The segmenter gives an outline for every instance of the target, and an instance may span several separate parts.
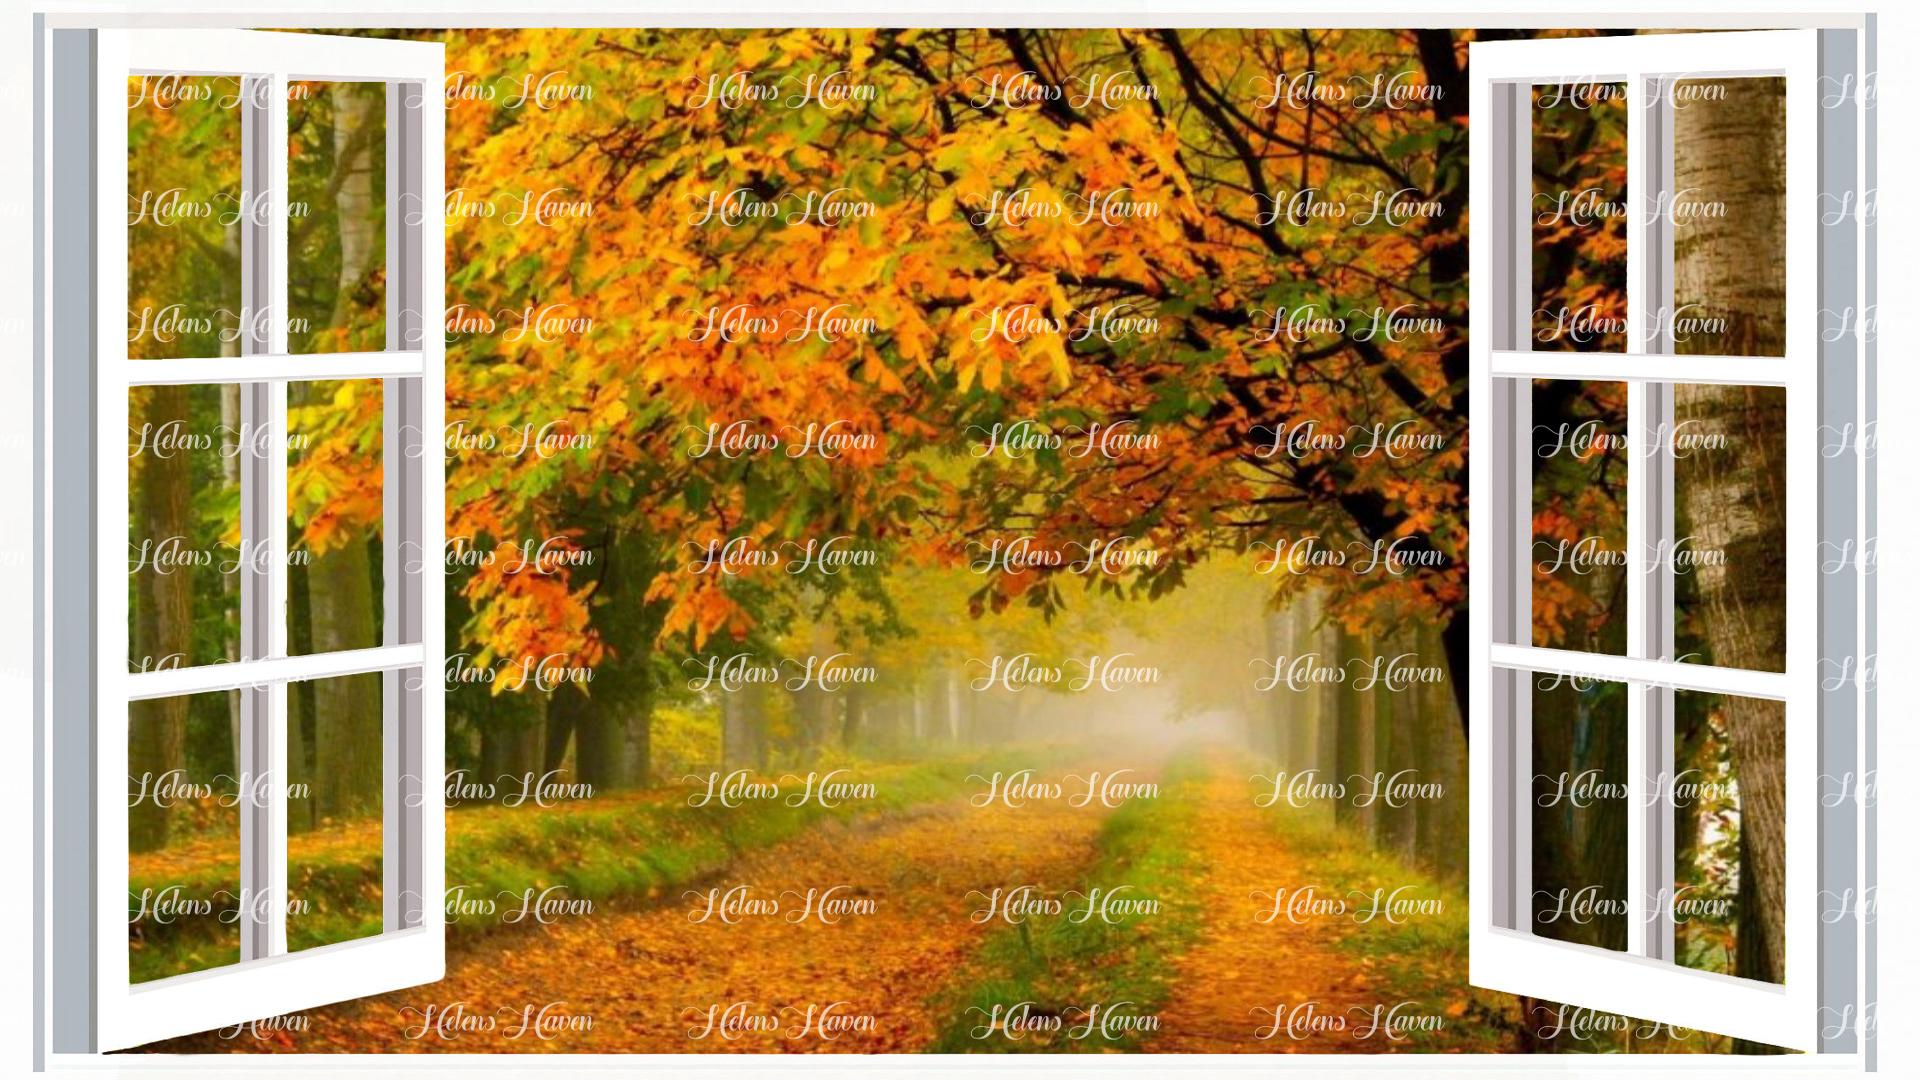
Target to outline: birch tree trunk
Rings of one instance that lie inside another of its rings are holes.
[[[335,819],[378,813],[381,804],[382,766],[382,693],[380,676],[357,676],[316,681],[313,691],[314,812]],[[339,181],[335,194],[341,260],[330,324],[336,328],[348,325],[355,309],[354,296],[374,272],[380,254],[378,204],[372,155],[374,136],[384,116],[384,99],[354,83],[332,86],[334,165]],[[374,587],[368,538],[352,534],[345,544],[313,557],[307,571],[313,650],[321,652],[367,647],[375,643]]]

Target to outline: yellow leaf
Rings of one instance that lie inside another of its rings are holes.
[[[929,224],[938,224],[951,216],[955,200],[953,193],[949,190],[937,195],[929,204],[927,210],[927,220]]]
[[[738,54],[740,63],[743,67],[752,68],[764,60],[771,50],[772,41],[767,37],[754,36],[740,43]]]

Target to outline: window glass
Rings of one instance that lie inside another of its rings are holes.
[[[241,384],[136,386],[129,391],[128,475],[129,669],[135,672],[197,666],[240,659],[242,578],[268,555],[261,539],[241,535],[241,484],[243,460],[258,451],[265,433],[241,417]]]
[[[288,472],[289,654],[297,655],[376,647],[382,643],[384,559],[383,541],[384,485],[384,384],[380,379],[295,382],[288,386]]]
[[[1664,350],[1680,354],[1777,357],[1785,355],[1786,309],[1786,234],[1785,81],[1782,77],[1677,78],[1666,84],[1672,119],[1673,188],[1658,197],[1648,213],[1660,216],[1672,233],[1673,306],[1660,314]]]
[[[1626,350],[1626,274],[1629,222],[1626,142],[1628,107],[1628,85],[1618,82],[1578,82],[1533,86],[1532,170],[1533,298],[1531,349],[1539,351],[1619,352]]]
[[[1532,603],[1534,619],[1532,645],[1622,656],[1626,646],[1627,473],[1634,465],[1626,445],[1626,383],[1533,379]]]
[[[128,703],[128,943],[131,979],[137,983],[234,964],[239,958],[242,913],[252,900],[242,889],[239,863],[241,814],[244,800],[258,794],[260,780],[236,767],[242,690],[141,700]]]
[[[1785,706],[1782,702],[1675,690],[1675,771],[1663,791],[1674,813],[1675,860],[1669,897],[1673,914],[1676,962],[1687,967],[1775,983],[1785,983],[1785,837],[1784,786]]]
[[[1784,388],[1719,385],[1675,385],[1673,429],[1655,445],[1672,455],[1676,529],[1673,541],[1649,553],[1673,571],[1676,659],[1760,671],[1784,672],[1786,632],[1786,401]]]
[[[290,952],[375,935],[383,930],[383,674],[366,673],[289,685],[288,910],[286,924]]]
[[[288,219],[289,350],[296,353],[379,351],[385,347],[386,251],[386,88],[384,83],[294,81],[288,87],[289,214]]]
[[[1627,834],[1632,819],[1626,787],[1627,708],[1625,684],[1547,674],[1532,674],[1532,724],[1533,819],[1532,824],[1532,932],[1538,936],[1619,951],[1628,947]]]
[[[154,74],[128,78],[127,226],[128,230],[128,356],[138,359],[238,356],[257,316],[242,309],[241,225],[263,208],[262,193],[244,190],[241,163],[242,129],[242,80],[237,76]]]

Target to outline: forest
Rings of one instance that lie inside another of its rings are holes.
[[[1703,1051],[1767,1049],[1469,988],[1466,969],[1467,47],[1494,31],[806,30],[417,31],[447,47],[446,117],[447,431],[401,435],[447,458],[447,666],[448,710],[447,982],[160,1046],[190,1050]],[[1675,386],[1673,429],[1643,455],[1626,445],[1625,384],[1535,381],[1534,644],[1623,653],[1626,471],[1671,453],[1677,486],[1673,659],[1781,671],[1785,652],[1783,397],[1771,389]],[[245,326],[239,223],[263,204],[242,178],[237,77],[140,76],[130,82],[129,347],[143,360],[240,354]],[[130,623],[134,670],[225,662],[242,656],[240,507],[247,432],[239,386],[152,386],[131,400]],[[260,784],[238,769],[239,692],[130,706],[130,940],[136,981],[235,963],[239,815]],[[1679,964],[1776,983],[1784,978],[1783,718],[1776,704],[1677,692],[1673,902]],[[1703,84],[1675,124],[1675,351],[1778,356],[1783,346],[1784,94],[1777,78]],[[433,210],[386,205],[386,85],[295,83],[289,89],[289,340],[299,353],[381,349],[389,218]],[[288,406],[289,652],[366,648],[383,640],[383,386],[296,382]],[[1533,691],[1535,933],[1616,951],[1626,947],[1626,686],[1540,675]],[[1535,89],[1533,349],[1623,350],[1629,197],[1622,88]],[[290,948],[381,933],[381,678],[297,682],[289,696]],[[802,895],[838,885],[837,925],[695,919],[731,887]],[[1089,903],[1122,884],[1150,900],[1080,922],[974,918],[1004,884]],[[734,1001],[758,1001],[778,1023],[736,1023]]]

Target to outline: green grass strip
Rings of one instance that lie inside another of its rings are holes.
[[[841,780],[874,784],[874,797],[825,808],[812,801],[796,808],[778,800],[751,800],[735,807],[686,805],[695,789],[686,785],[610,794],[550,807],[481,805],[448,812],[446,879],[448,888],[465,884],[467,895],[516,909],[523,890],[564,886],[566,900],[591,900],[597,913],[619,904],[637,906],[677,898],[682,888],[725,871],[741,854],[775,845],[822,823],[898,815],[917,807],[964,798],[980,789],[968,775],[1021,767],[1076,756],[1071,747],[1049,745],[904,764],[873,765],[839,762],[795,770],[799,775],[848,765]],[[308,909],[288,917],[291,951],[378,934],[382,928],[380,829],[364,824],[293,837],[289,853],[290,892]],[[227,914],[181,915],[166,923],[145,919],[135,925],[131,948],[132,981],[140,982],[238,962],[238,930]],[[222,844],[209,853],[172,853],[130,882],[130,916],[144,890],[176,887],[184,897],[226,897],[219,906],[231,908],[240,877],[236,843],[230,857]],[[451,941],[511,929],[495,914],[470,914],[447,922]],[[799,790],[796,783],[782,785],[783,793]]]
[[[1173,976],[1173,961],[1200,930],[1200,906],[1190,887],[1195,864],[1187,844],[1202,768],[1185,759],[1175,761],[1161,778],[1158,798],[1129,800],[1110,815],[1098,834],[1093,862],[1080,881],[1078,893],[1133,885],[1132,895],[1158,900],[1162,907],[1154,914],[1129,914],[1112,923],[1095,918],[1075,923],[1066,915],[1085,902],[1068,896],[1061,915],[1037,915],[991,932],[972,961],[968,980],[942,993],[934,1003],[935,1013],[949,1017],[928,1052],[1109,1052],[1133,1050],[1152,1033],[1126,1018],[1153,1018],[1166,1000]],[[1059,1024],[1059,1031],[1027,1029],[1019,1039],[995,1019],[997,1015]],[[1087,1024],[1087,1013],[1097,1007],[1114,1022],[1109,1026]]]

